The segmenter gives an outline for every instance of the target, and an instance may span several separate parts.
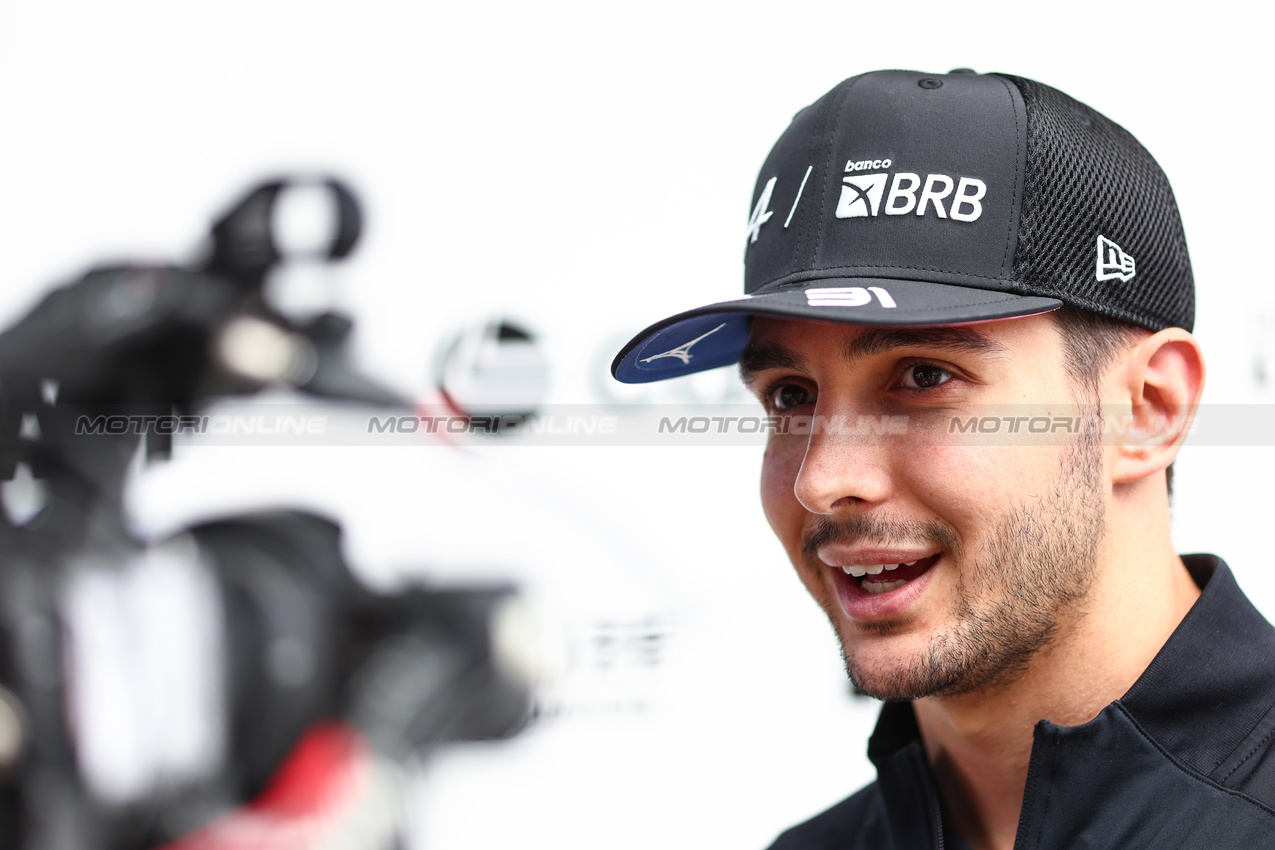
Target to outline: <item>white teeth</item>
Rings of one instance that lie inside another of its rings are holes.
[[[864,582],[862,585],[863,590],[870,594],[879,594],[887,592],[902,586],[907,583],[907,580],[896,580],[898,581],[878,582]]]
[[[901,566],[914,566],[920,559],[911,562],[887,564],[844,566],[840,567],[845,574],[855,577],[862,577],[866,575],[879,575],[884,571],[891,571],[896,570]]]

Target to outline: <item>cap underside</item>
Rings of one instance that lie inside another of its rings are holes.
[[[677,314],[642,331],[622,349],[612,364],[612,375],[623,383],[645,383],[668,379],[736,363],[749,338],[748,316],[758,315],[867,325],[936,327],[1020,317],[1051,311],[1063,304],[1057,299],[942,284],[888,279],[820,279],[817,284],[714,304]]]

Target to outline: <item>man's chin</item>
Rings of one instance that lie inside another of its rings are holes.
[[[882,700],[909,700],[949,693],[959,689],[961,678],[958,671],[940,669],[934,662],[933,656],[927,652],[924,640],[919,646],[914,645],[901,624],[891,629],[881,628],[878,633],[858,636],[852,645],[842,640],[842,654],[847,674],[859,692]]]
[[[851,681],[858,692],[874,698],[890,701],[913,700],[926,697],[952,695],[963,692],[959,682],[952,678],[942,679],[924,671],[899,669],[883,672],[875,670],[868,671],[848,664],[846,669]]]

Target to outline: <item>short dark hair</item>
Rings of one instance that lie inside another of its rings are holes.
[[[1051,314],[1060,333],[1065,355],[1064,367],[1073,386],[1091,398],[1098,397],[1100,376],[1117,356],[1151,331],[1143,328],[1069,305],[1065,305]],[[1172,496],[1173,464],[1165,469],[1168,492]]]

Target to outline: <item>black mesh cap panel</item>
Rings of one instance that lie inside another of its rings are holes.
[[[1056,297],[1081,308],[1154,330],[1175,326],[1191,330],[1194,317],[1193,278],[1180,216],[1168,180],[1154,159],[1130,133],[1100,114],[1051,87],[1019,77],[1001,74],[1021,91],[1027,115],[1027,162],[1020,228],[1013,274],[1019,292]],[[1107,238],[1135,260],[1136,272],[1130,280],[1097,280],[1098,236]]]

